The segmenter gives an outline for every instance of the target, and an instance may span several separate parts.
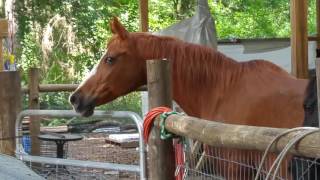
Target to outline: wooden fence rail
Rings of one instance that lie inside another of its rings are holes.
[[[80,85],[78,84],[39,84],[39,92],[71,92],[75,90]],[[146,86],[142,86],[135,91],[147,91],[147,87]],[[27,93],[29,93],[29,88],[27,87],[22,87],[22,92],[26,94]]]
[[[166,120],[165,127],[168,131],[177,135],[197,140],[203,143],[217,147],[223,147],[240,149],[265,151],[267,147],[274,138],[288,129],[274,128],[227,124],[213,121],[209,121],[189,116],[175,115],[171,115]],[[308,157],[320,157],[320,145],[319,141],[320,137],[320,131],[309,135],[304,138],[289,151],[292,154]],[[270,152],[280,152],[287,145],[289,141],[299,133],[302,131],[295,131],[284,136],[274,144],[277,144],[271,148]],[[155,121],[155,125],[159,125],[159,118]]]

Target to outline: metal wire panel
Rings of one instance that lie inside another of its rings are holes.
[[[80,160],[85,160],[101,162],[109,162],[122,164],[139,165],[139,156],[137,148],[121,148],[120,146],[106,143],[105,138],[106,134],[100,133],[87,133],[81,135],[85,138],[79,141],[69,142],[64,146],[64,158]],[[138,179],[140,178],[139,174],[131,172],[124,172],[111,170],[99,169],[88,168],[84,168],[69,166],[59,166],[52,164],[37,164],[29,162],[25,162],[27,165],[40,175],[48,179],[57,179],[61,180],[76,179],[82,180],[83,179],[109,179],[113,180],[119,179],[123,180],[128,179]],[[48,157],[56,157],[56,144],[52,142],[41,141],[41,156]]]
[[[32,156],[25,154],[26,145],[28,144],[26,140],[22,142],[22,138],[16,138],[17,146],[16,154],[19,159],[24,161],[31,168],[47,179],[136,179],[145,178],[144,147],[141,134],[142,130],[142,119],[136,114],[131,112],[123,111],[103,112],[105,111],[95,111],[94,117],[99,118],[104,118],[108,117],[117,118],[123,118],[132,119],[137,126],[139,143],[120,143],[111,144],[110,140],[106,141],[108,134],[107,132],[97,133],[81,133],[84,139],[71,142],[66,142],[63,149],[64,153],[63,159],[56,158],[57,148],[57,144],[43,141],[40,148],[41,150],[40,156]],[[24,137],[18,135],[22,134],[21,122],[21,118],[30,115],[45,116],[47,121],[54,117],[61,118],[70,117],[68,118],[78,117],[79,115],[72,111],[66,110],[27,110],[21,112],[17,118],[16,133],[16,137]],[[49,131],[45,133],[54,133]],[[136,138],[136,135],[132,136]]]
[[[99,169],[87,168],[82,168],[70,166],[60,166],[49,164],[34,165],[31,163],[27,163],[32,170],[46,179],[51,180],[71,180],[69,179],[78,180],[103,180],[107,179],[114,180],[131,180],[139,179],[139,174],[135,173],[126,172],[112,171],[108,171]]]
[[[198,179],[205,180],[209,179],[218,180],[249,180],[254,179],[255,176],[262,157],[263,152],[239,150],[222,148],[211,147],[200,143],[190,143],[190,141],[186,143],[185,142],[183,150],[184,162],[177,165],[176,174],[178,180],[183,179],[197,180]],[[281,164],[279,172],[276,174],[271,173],[270,180],[275,176],[274,179],[279,180],[286,180],[290,179],[297,180],[317,180],[320,175],[320,162],[316,159],[301,157],[293,157],[289,155]],[[277,154],[269,154],[268,157],[264,163],[262,171],[258,179],[260,180],[264,180],[269,172],[271,166],[276,158]],[[198,144],[200,145],[191,146],[194,144]]]

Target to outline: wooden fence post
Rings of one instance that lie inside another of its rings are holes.
[[[157,180],[164,180],[162,179],[170,180],[174,180],[175,162],[173,144],[172,139],[166,140],[160,140],[160,131],[158,127],[153,127],[151,131],[148,143],[148,168],[149,170],[148,175],[148,179]],[[170,66],[169,61],[161,60],[147,60],[147,78],[148,82],[149,102],[149,109],[160,106],[172,107],[171,79]]]
[[[289,0],[291,1],[290,5],[291,29],[292,30],[291,37],[291,57],[292,65],[291,70],[292,68],[292,74],[299,78],[308,78],[308,39],[307,22],[308,0]]]
[[[0,93],[0,153],[2,153],[10,155],[14,155],[15,147],[15,121],[17,116],[21,109],[21,86],[20,75],[18,71],[10,71],[6,72],[0,72],[0,80],[1,84]]]
[[[40,109],[39,98],[39,89],[40,73],[38,68],[33,68],[29,69],[29,109]],[[31,145],[31,154],[34,155],[40,155],[40,143],[38,137],[38,136],[40,132],[40,122],[39,117],[30,117],[30,122],[29,129],[30,127]]]
[[[3,71],[4,69],[4,65],[3,52],[3,48],[2,39],[8,36],[8,20],[4,19],[0,19],[0,71]]]

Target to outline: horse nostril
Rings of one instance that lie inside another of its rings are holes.
[[[72,105],[78,104],[77,103],[77,98],[78,100],[77,95],[77,93],[76,95],[75,93],[71,95],[69,100]]]

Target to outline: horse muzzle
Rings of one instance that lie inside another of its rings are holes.
[[[93,98],[83,96],[80,92],[77,91],[70,95],[69,101],[74,108],[74,109],[76,112],[81,114],[82,116],[87,117],[91,116],[94,112],[95,104],[95,99]]]

